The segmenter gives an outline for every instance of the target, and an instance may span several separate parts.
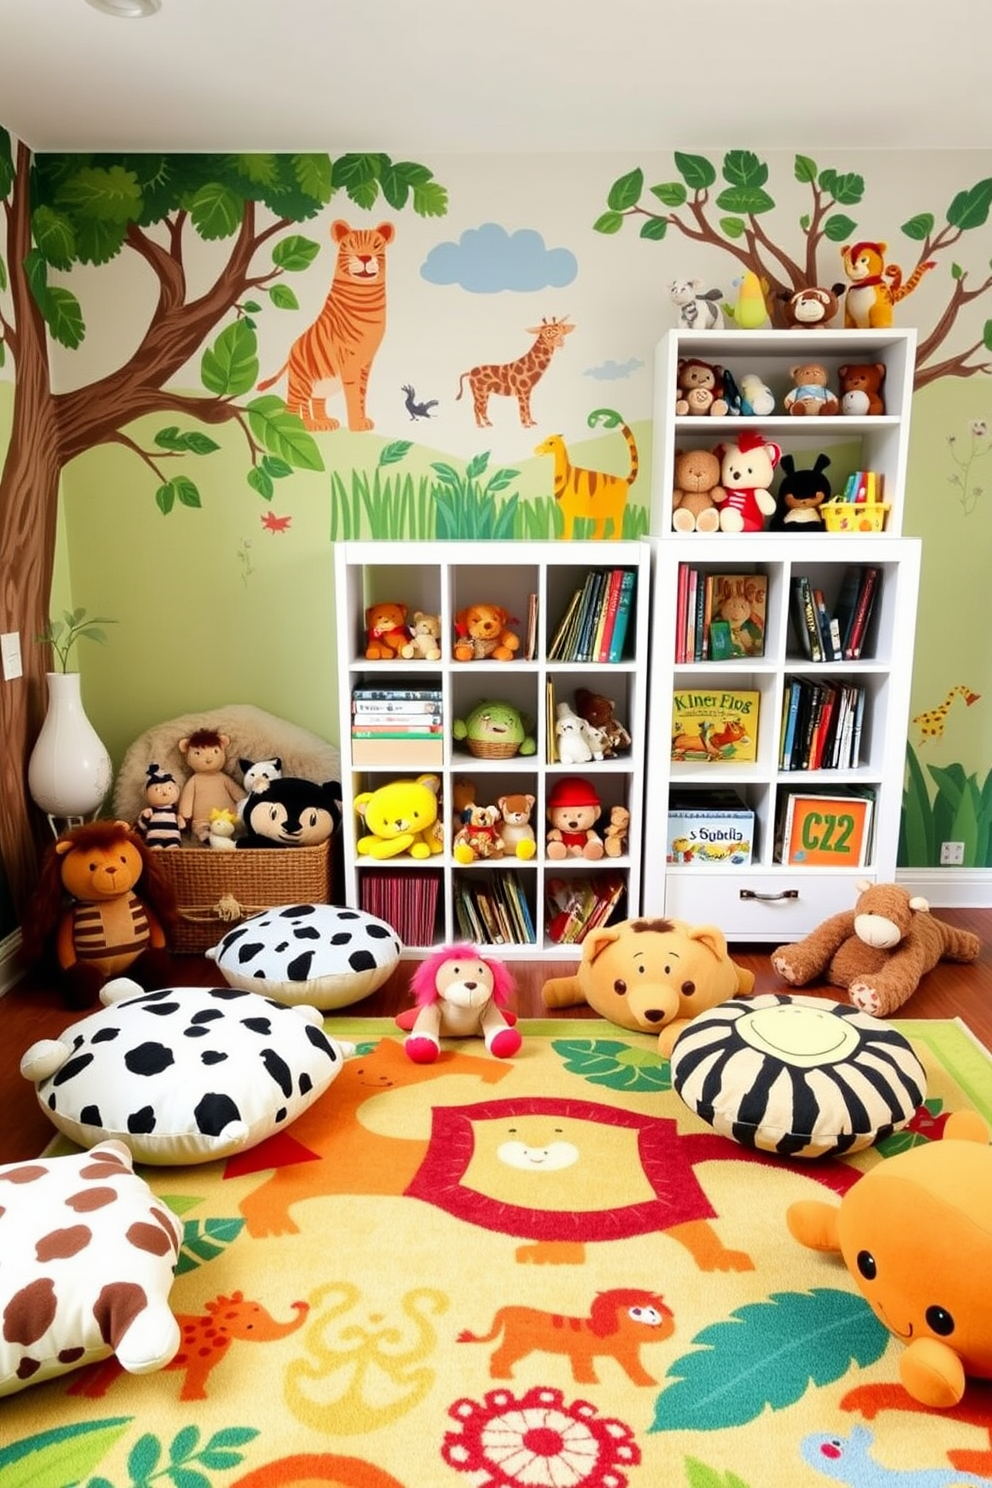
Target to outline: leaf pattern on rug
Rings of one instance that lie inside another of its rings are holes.
[[[836,1381],[855,1363],[863,1367],[878,1361],[891,1339],[861,1296],[833,1289],[818,1288],[806,1293],[774,1293],[765,1301],[737,1308],[729,1319],[704,1328],[691,1340],[699,1349],[680,1358],[667,1372],[675,1382],[659,1395],[651,1431],[696,1430],[716,1431],[749,1423],[769,1407],[778,1411],[797,1402],[812,1384],[822,1386]]]
[[[183,1243],[175,1270],[177,1278],[214,1260],[236,1240],[245,1227],[245,1220],[239,1217],[213,1218],[204,1221],[192,1220],[185,1221]]]
[[[645,1093],[671,1090],[670,1064],[654,1050],[635,1046],[627,1042],[613,1039],[554,1039],[551,1043],[566,1069],[592,1084],[629,1093]]]

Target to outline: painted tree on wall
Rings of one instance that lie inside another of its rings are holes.
[[[243,436],[248,484],[259,496],[270,499],[274,482],[295,470],[324,468],[316,443],[279,395],[258,396],[257,317],[265,307],[292,309],[298,304],[285,275],[307,268],[321,245],[288,229],[317,215],[339,190],[364,211],[383,201],[389,209],[439,217],[447,211],[447,193],[424,166],[378,154],[348,154],[333,161],[323,154],[36,156],[0,129],[0,193],[6,226],[6,257],[0,260],[0,365],[10,364],[14,382],[12,430],[0,481],[0,629],[34,637],[45,628],[53,573],[61,471],[76,457],[100,445],[117,444],[132,452],[148,478],[135,484],[135,499],[154,499],[164,515],[178,505],[200,506],[194,463],[219,447],[205,429],[232,425]],[[54,279],[77,265],[104,265],[128,253],[142,263],[153,289],[147,322],[128,360],[85,385],[56,393],[50,384],[49,343],[75,350],[87,332],[78,296]],[[43,710],[44,647],[24,646],[25,681],[0,687],[0,849],[18,906],[22,908],[37,872],[36,820],[26,790],[26,762]],[[195,290],[186,279],[187,245],[192,237],[219,245],[213,281]],[[163,423],[145,448],[129,429],[136,419],[162,415]],[[198,354],[201,389],[179,392],[171,385]]]
[[[641,238],[660,242],[673,230],[695,244],[721,248],[768,285],[766,297],[774,309],[780,290],[789,294],[811,285],[828,285],[839,279],[840,248],[859,236],[859,224],[849,213],[863,201],[866,183],[860,174],[821,168],[806,155],[794,156],[794,178],[809,189],[809,209],[800,217],[801,251],[793,257],[787,252],[781,234],[771,232],[766,219],[778,206],[768,188],[770,168],[755,153],[736,149],[724,155],[719,170],[706,156],[674,152],[679,179],[646,186],[644,172],[637,167],[616,179],[608,190],[607,209],[594,223],[597,232],[617,234],[627,222],[638,223]],[[917,389],[943,376],[968,377],[992,372],[992,320],[985,320],[980,340],[960,350],[949,350],[948,343],[961,311],[992,289],[992,274],[983,274],[976,282],[952,255],[966,232],[987,226],[992,202],[992,179],[985,179],[952,196],[942,225],[931,211],[916,212],[900,228],[917,258],[905,280],[933,261],[949,265],[950,281],[946,303],[931,331],[919,337],[915,381]]]

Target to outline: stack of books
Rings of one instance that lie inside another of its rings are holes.
[[[363,872],[360,881],[361,910],[383,920],[394,929],[401,942],[407,945],[428,946],[434,943],[440,873],[414,870],[401,872]]]
[[[460,932],[465,939],[479,944],[494,945],[512,944],[531,945],[535,943],[534,926],[526,894],[518,876],[512,872],[496,874],[463,874],[456,886],[455,909]]]
[[[779,756],[779,768],[785,771],[857,768],[860,763],[860,748],[866,695],[863,684],[850,680],[836,683],[824,677],[809,678],[788,675],[784,680]]]
[[[570,662],[614,663],[623,659],[624,645],[634,601],[636,576],[632,570],[620,569],[589,571],[583,584],[575,589],[550,643],[547,659]]]
[[[403,681],[383,679],[380,685],[356,686],[352,693],[351,744],[352,761],[355,766],[378,765],[394,765],[399,769],[437,766],[443,763],[444,733],[441,689],[430,685],[410,686]]]

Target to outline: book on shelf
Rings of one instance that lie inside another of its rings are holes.
[[[864,569],[849,633],[845,640],[845,658],[859,660],[862,654],[881,584],[881,571],[876,567],[870,566]]]
[[[852,787],[837,792],[789,791],[781,803],[780,860],[789,865],[811,867],[865,867],[870,860],[870,848],[875,792],[871,787]]]
[[[634,596],[636,574],[633,570],[613,569],[589,570],[583,584],[574,590],[548,648],[548,660],[587,662],[609,662],[621,660]]]
[[[790,615],[796,640],[803,655],[814,664],[825,660],[823,645],[811,583],[807,575],[794,575],[790,580]]]
[[[836,617],[831,615],[828,609],[823,590],[815,587],[812,592],[821,642],[824,653],[824,661],[841,661],[843,657],[843,648],[839,625]]]
[[[535,943],[533,922],[525,892],[516,873],[511,871],[481,875],[467,873],[456,887],[455,910],[460,932],[475,943],[497,945],[512,944],[531,945]]]
[[[731,658],[764,656],[768,576],[762,573],[715,573],[705,576],[704,638],[715,620],[729,624]],[[701,659],[708,657],[705,638]]]
[[[566,638],[569,634],[581,602],[582,587],[574,589],[549,645],[547,655],[548,660],[563,660],[563,651]]]
[[[680,562],[678,570],[676,603],[675,664],[683,664],[687,661],[686,650],[687,597],[690,566]]]
[[[802,770],[846,769],[856,765],[857,759],[852,749],[854,721],[860,708],[863,712],[865,690],[863,684],[849,679],[836,682],[829,678],[786,676],[783,688],[783,710],[779,751],[779,768],[785,771]]]
[[[604,875],[593,878],[577,877],[548,879],[546,886],[546,927],[548,938],[557,944],[579,944],[592,929],[607,922],[622,897],[625,887],[624,878],[618,875]]]
[[[362,874],[360,880],[361,910],[383,920],[394,929],[401,942],[409,946],[431,946],[434,940],[440,873],[413,870],[401,872],[372,871]]]
[[[545,684],[545,703],[546,711],[545,728],[547,764],[554,764],[558,762],[556,725],[557,717],[554,678],[548,677]]]
[[[524,654],[526,660],[534,660],[537,653],[538,607],[538,597],[536,593],[529,593],[528,598]]]
[[[673,692],[671,760],[676,761],[696,762],[709,761],[755,762],[757,756],[760,693],[756,690],[719,688],[709,691],[698,689],[678,689]]]

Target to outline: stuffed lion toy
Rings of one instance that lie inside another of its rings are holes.
[[[805,986],[818,977],[847,990],[851,1002],[862,1011],[879,1017],[893,1014],[910,998],[922,977],[943,959],[964,963],[976,961],[982,948],[977,936],[944,923],[930,913],[928,902],[894,883],[876,884],[860,879],[858,899],[853,910],[834,914],[800,942],[780,947],[770,957],[775,972],[792,986]]]

